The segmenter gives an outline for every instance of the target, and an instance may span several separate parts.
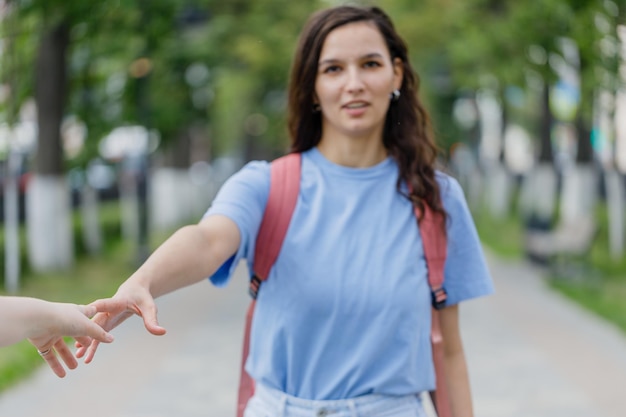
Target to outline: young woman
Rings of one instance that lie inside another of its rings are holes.
[[[55,303],[39,299],[26,297],[0,296],[0,315],[2,322],[0,329],[0,346],[5,346],[27,339],[37,348],[39,353],[58,377],[64,377],[66,373],[62,365],[57,358],[57,353],[69,369],[74,369],[77,365],[77,361],[62,338],[64,336],[74,337],[78,342],[89,343],[91,338],[106,343],[113,341],[113,337],[88,318],[96,314],[96,307],[63,303]]]
[[[423,248],[413,208],[427,206],[446,217],[448,253],[445,269],[445,286],[448,296],[447,306],[441,313],[441,325],[445,340],[446,370],[454,417],[473,415],[466,365],[459,332],[458,302],[494,291],[477,235],[458,182],[435,169],[436,147],[430,135],[428,116],[417,97],[418,81],[409,61],[405,44],[381,9],[344,6],[321,11],[311,17],[303,30],[294,59],[289,89],[289,129],[293,151],[302,153],[300,194],[279,256],[258,295],[246,369],[256,382],[255,394],[245,412],[246,417],[330,415],[335,416],[424,416],[419,394],[435,387],[430,341],[430,294]],[[95,319],[108,330],[132,314],[142,315],[147,329],[156,335],[166,331],[158,325],[154,298],[209,277],[216,286],[225,285],[240,259],[246,259],[252,270],[256,237],[268,197],[270,164],[253,161],[226,182],[200,224],[179,229],[119,289],[113,299],[96,301],[95,305],[112,311]],[[97,342],[82,351],[88,361],[94,356]]]

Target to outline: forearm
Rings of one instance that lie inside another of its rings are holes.
[[[0,346],[4,346],[16,343],[29,337],[36,333],[42,322],[46,320],[46,308],[45,301],[32,298],[3,296],[5,297],[0,297],[0,316],[2,319],[2,325],[0,333]]]
[[[199,225],[192,225],[181,228],[162,244],[148,259],[128,280],[146,287],[154,298],[200,281],[213,274],[237,249],[239,242],[238,229],[230,220],[223,218]]]
[[[440,310],[439,317],[443,339],[444,369],[450,401],[451,409],[453,417],[473,417],[473,410],[468,372],[459,326],[459,309],[457,304]]]
[[[473,417],[473,408],[471,394],[468,371],[465,357],[463,349],[445,357],[445,369],[447,385],[448,389],[453,417]]]

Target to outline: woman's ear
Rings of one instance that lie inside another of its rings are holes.
[[[402,60],[398,57],[397,57],[393,59],[394,82],[394,89],[400,90],[401,86],[402,86],[403,78],[404,68]]]
[[[321,107],[319,103],[319,100],[316,94],[314,93],[312,97],[312,109],[314,113],[317,113],[321,111]]]

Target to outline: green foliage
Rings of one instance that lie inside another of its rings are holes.
[[[442,145],[446,146],[455,141],[448,138],[460,135],[452,118],[451,103],[458,95],[486,87],[501,95],[509,85],[530,91],[539,83],[552,84],[557,77],[554,63],[563,57],[562,41],[565,37],[574,41],[580,54],[582,99],[580,116],[587,130],[591,129],[593,93],[601,86],[612,92],[623,82],[618,75],[617,56],[617,24],[625,22],[626,4],[622,1],[564,0],[501,1],[481,0],[427,0],[416,2],[401,0],[383,0],[376,2],[389,11],[410,47],[416,68],[420,70],[428,103],[443,138]],[[529,131],[538,130],[539,113],[523,123]],[[508,116],[516,117],[518,110],[504,108]],[[529,108],[540,110],[540,106],[536,103]],[[472,138],[457,138],[467,142]],[[582,140],[588,139],[583,133]]]
[[[14,2],[19,14],[3,22],[4,38],[14,39],[15,53],[3,59],[4,79],[12,78],[18,85],[10,103],[16,110],[26,97],[32,96],[32,67],[41,29],[60,19],[71,22],[70,86],[67,114],[75,114],[88,125],[88,144],[83,154],[70,162],[70,166],[86,164],[97,152],[97,143],[106,133],[119,124],[145,123],[159,130],[165,147],[190,125],[201,126],[212,133],[225,132],[223,126],[212,129],[211,123],[237,127],[227,130],[227,136],[215,135],[217,152],[225,151],[236,144],[244,144],[245,130],[239,120],[257,112],[268,118],[268,129],[253,140],[271,148],[285,144],[285,88],[296,38],[307,16],[313,11],[331,4],[320,0],[294,2],[286,0],[233,1],[203,0],[180,2],[169,0],[142,0],[89,2],[52,0],[32,0],[27,2]],[[359,2],[379,5],[389,12],[410,47],[414,64],[424,79],[423,100],[429,104],[445,147],[456,141],[460,133],[451,118],[451,103],[459,91],[494,85],[501,89],[510,84],[524,87],[531,73],[549,82],[555,78],[547,59],[551,54],[560,54],[559,38],[570,37],[578,44],[584,62],[594,63],[584,68],[583,83],[586,89],[600,85],[616,86],[616,58],[599,47],[602,36],[615,40],[615,26],[624,19],[624,1],[600,2],[589,0],[490,1],[486,0],[381,0]],[[218,74],[235,72],[246,78],[245,115],[219,107],[231,99],[218,97],[238,87],[221,85],[231,80]],[[204,85],[192,88],[185,80],[185,73],[193,63],[205,65],[211,75]],[[129,69],[138,57],[148,57],[152,65],[147,77],[133,78]],[[529,57],[530,48],[543,53],[546,59],[538,61]],[[609,33],[603,33],[598,27],[599,19],[608,23]],[[190,97],[195,94],[208,97],[203,105]],[[111,86],[122,83],[121,93]]]
[[[0,21],[0,35],[3,41],[3,52],[0,63],[0,82],[7,86],[7,95],[0,103],[1,120],[12,126],[17,120],[20,108],[27,98],[32,97],[34,93],[33,77],[34,71],[34,61],[36,53],[36,47],[32,40],[32,34],[38,30],[38,20],[31,16],[21,17],[12,13]]]
[[[219,87],[216,91],[217,97],[214,108],[214,121],[213,125],[214,139],[213,145],[215,154],[223,154],[243,149],[243,140],[244,132],[242,127],[244,124],[246,115],[250,113],[251,109],[251,89],[254,81],[239,71],[224,71],[215,75],[219,80]]]
[[[209,6],[212,18],[207,26],[206,37],[207,59],[214,77],[215,100],[210,109],[210,117],[214,125],[212,132],[216,145],[215,154],[254,142],[271,148],[282,148],[286,142],[285,113],[286,88],[292,56],[299,31],[310,13],[322,6],[321,2],[311,0],[298,2],[283,0],[265,0],[246,4],[212,1]],[[242,120],[252,113],[261,114],[267,118],[268,129],[244,140],[248,133]]]

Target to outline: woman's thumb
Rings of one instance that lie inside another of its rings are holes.
[[[157,317],[157,311],[156,306],[153,304],[141,310],[141,315],[143,319],[145,328],[151,333],[155,335],[163,335],[166,333],[166,329],[159,325]]]

